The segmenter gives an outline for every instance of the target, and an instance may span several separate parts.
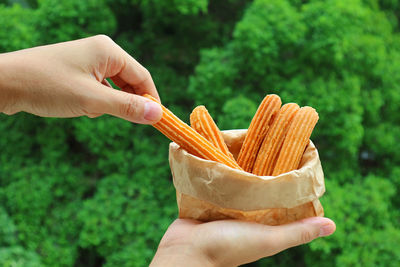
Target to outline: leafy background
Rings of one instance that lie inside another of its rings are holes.
[[[284,101],[314,106],[321,116],[312,138],[319,149],[326,177],[327,192],[322,200],[327,216],[336,221],[338,230],[334,235],[253,263],[248,266],[398,266],[400,259],[400,164],[400,37],[399,32],[400,0],[331,0],[327,1],[287,0],[171,0],[167,1],[145,0],[0,0],[0,52],[4,52],[95,35],[100,33],[108,35],[150,70],[165,105],[186,121],[191,110],[196,104],[205,104],[222,129],[247,128],[260,100],[266,93],[278,93]],[[99,118],[45,119],[22,113],[12,116],[0,115],[0,266],[144,266],[148,265],[165,230],[177,215],[175,196],[168,164],[168,140],[151,127],[136,125],[107,115]]]

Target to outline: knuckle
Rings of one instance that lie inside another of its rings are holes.
[[[90,118],[95,118],[101,116],[101,114],[97,113],[87,113],[87,115],[86,116]]]
[[[0,112],[1,112],[7,115],[13,115],[19,112],[18,111],[18,110],[16,106],[14,105],[5,105],[4,107],[0,107]]]
[[[144,67],[143,66],[140,72],[139,78],[137,82],[137,85],[143,84],[145,82],[152,79],[150,72]]]
[[[4,114],[12,116],[10,115],[14,115],[18,112],[14,110],[6,110],[2,112],[4,113]]]
[[[314,238],[313,239],[313,234],[307,229],[303,229],[300,234],[300,242],[303,244],[311,242]]]
[[[120,111],[121,115],[128,117],[133,117],[138,114],[137,113],[139,106],[139,105],[135,98],[131,96],[127,96],[125,101],[124,102],[121,106],[121,110]]]
[[[144,67],[143,68],[143,78],[144,76],[146,80],[147,79],[151,78],[151,75],[148,69]]]
[[[98,35],[96,35],[90,38],[89,38],[91,46],[96,49],[105,49],[111,45],[115,43],[114,42],[109,36],[102,34]]]
[[[97,34],[99,35],[95,35],[94,38],[96,40],[103,42],[113,42],[111,38],[107,35],[103,34]]]

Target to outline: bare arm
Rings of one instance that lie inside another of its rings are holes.
[[[104,114],[110,114],[133,122],[149,124],[158,121],[161,117],[161,110],[159,105],[140,96],[146,92],[159,99],[158,94],[150,73],[133,58],[106,36],[100,35],[84,39],[51,45],[32,48],[4,54],[0,54],[0,111],[10,115],[22,111],[45,117],[75,117],[84,115],[94,117]],[[112,89],[105,78],[109,78],[123,90]]]

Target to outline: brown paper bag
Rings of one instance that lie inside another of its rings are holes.
[[[256,222],[271,225],[280,225],[308,217],[317,216],[323,216],[323,208],[318,199],[325,193],[324,177],[317,150],[311,140],[303,156],[299,169],[277,176],[258,176],[242,171],[230,168],[223,164],[199,158],[188,153],[174,143],[170,143],[169,160],[177,195],[177,200],[180,218],[189,218],[204,221],[210,221],[222,219],[237,219]],[[245,137],[247,130],[232,130],[223,132],[223,136],[231,153],[237,157]]]

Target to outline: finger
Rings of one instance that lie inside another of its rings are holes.
[[[250,239],[247,239],[249,247],[253,247],[248,256],[255,257],[251,261],[264,257],[270,256],[292,247],[308,243],[321,236],[326,236],[331,234],[335,231],[336,227],[333,221],[327,218],[319,217],[312,217],[288,224],[279,226],[252,227],[251,229],[247,229]]]
[[[314,217],[305,219],[292,223],[280,226],[274,226],[272,231],[269,232],[269,236],[275,241],[272,247],[268,242],[264,242],[264,246],[271,248],[272,255],[289,248],[292,247],[308,243],[315,239],[319,237],[331,235],[336,229],[335,223],[331,220],[327,218],[321,217]]]
[[[120,88],[122,89],[124,87],[129,86],[129,84],[123,80],[118,76],[114,76],[109,78],[114,82],[115,86],[116,85]]]
[[[93,89],[93,93],[85,103],[84,110],[91,114],[100,114],[104,113],[119,117],[132,122],[143,124],[153,124],[160,120],[162,116],[162,111],[161,106],[157,103],[141,96],[113,89],[97,82],[93,81],[92,85]]]
[[[117,52],[119,55],[115,57],[117,61],[117,63],[120,67],[118,72],[114,74],[114,70],[111,70],[106,73],[106,76],[112,76],[111,78],[116,85],[121,88],[129,86],[136,94],[141,95],[146,93],[151,95],[160,100],[158,93],[153,80],[149,71],[145,68],[131,56],[125,51],[117,45]]]
[[[142,95],[147,93],[153,96],[157,99],[160,100],[158,93],[153,80],[149,71],[140,64],[132,57],[124,51],[125,55],[125,64],[124,66],[118,75],[119,77],[133,88],[136,94]]]
[[[96,62],[99,56],[103,56],[104,63],[106,61],[105,67],[96,70],[95,75],[97,79],[101,81],[105,78],[114,77],[118,77],[124,84],[122,85],[128,84],[133,88],[136,94],[142,95],[146,93],[153,96],[159,100],[159,96],[152,78],[148,70],[145,68],[110,38],[104,35],[99,35],[82,40],[88,44],[87,48],[91,51],[95,50],[97,53],[90,53],[94,55],[93,61]]]
[[[307,243],[320,236],[324,236],[332,234],[336,228],[334,222],[329,219],[320,217],[313,217],[289,224],[278,226],[268,226],[254,223],[237,221],[228,221],[212,222],[214,231],[210,231],[210,226],[203,225],[209,229],[200,235],[205,236],[208,232],[218,236],[211,247],[207,242],[203,245],[210,259],[215,259],[223,266],[235,266],[255,261],[261,258],[270,256],[291,247]]]
[[[90,118],[96,118],[104,114],[96,113],[88,113],[86,116]]]
[[[108,87],[113,88],[111,84],[109,83],[107,79],[104,79],[102,82],[102,84]]]
[[[134,89],[128,84],[120,78],[117,76],[115,76],[110,78],[114,83],[116,85],[123,91],[129,93],[136,93]]]
[[[182,219],[178,218],[170,225],[176,227],[188,226],[192,226],[202,224],[203,222],[197,220],[191,219]]]

